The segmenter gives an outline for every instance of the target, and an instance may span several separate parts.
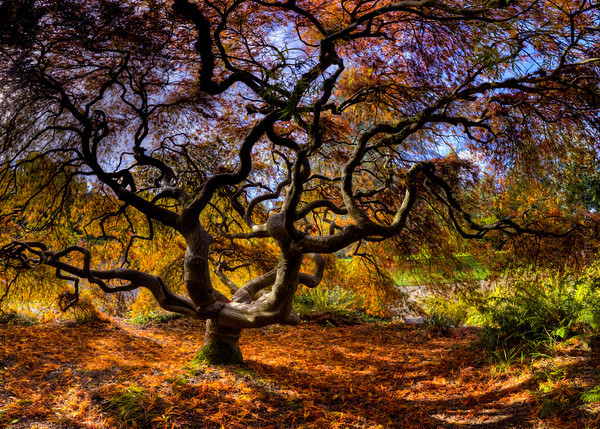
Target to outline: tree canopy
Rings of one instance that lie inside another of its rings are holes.
[[[421,245],[443,246],[452,230],[464,238],[506,241],[517,236],[558,237],[573,229],[590,202],[578,204],[556,184],[575,166],[597,159],[598,140],[600,36],[597,4],[587,1],[391,1],[245,0],[223,1],[161,0],[23,1],[0,1],[0,167],[2,258],[5,267],[20,270],[42,265],[53,267],[57,278],[75,284],[75,293],[63,305],[76,301],[81,278],[108,293],[148,288],[164,309],[212,321],[208,336],[222,342],[239,334],[239,330],[277,323],[298,324],[291,302],[299,284],[314,287],[323,280],[326,255],[357,245],[381,244],[383,252],[412,254]],[[530,200],[501,199],[507,179],[528,176],[523,193]],[[167,274],[163,259],[185,251],[182,277]],[[156,258],[132,262],[131,254],[142,241],[151,241]],[[249,265],[252,278],[239,286],[226,274]],[[228,297],[214,287],[212,271],[233,293]],[[479,166],[502,180],[483,181]]]

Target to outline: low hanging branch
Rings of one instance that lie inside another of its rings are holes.
[[[520,225],[512,219],[508,217],[500,219],[494,223],[481,225],[473,221],[471,215],[465,211],[461,205],[455,197],[451,187],[441,178],[435,174],[435,170],[431,169],[424,172],[427,178],[425,186],[437,200],[447,207],[448,211],[448,216],[452,224],[462,237],[470,239],[480,239],[485,237],[485,235],[492,231],[499,231],[511,236],[516,235],[532,235],[540,237],[549,237],[558,238],[565,237],[579,227],[578,225],[573,226],[563,232],[559,232],[532,228],[526,225]],[[469,228],[476,232],[470,233],[465,231],[457,217],[457,214]],[[440,194],[434,187],[440,188],[444,195]]]
[[[125,268],[117,268],[109,270],[95,270],[90,268],[91,258],[90,251],[80,246],[71,246],[59,252],[49,250],[43,243],[30,241],[32,242],[13,242],[0,249],[0,259],[15,269],[32,269],[40,265],[46,265],[56,268],[56,277],[75,283],[74,300],[66,306],[65,310],[76,302],[79,295],[79,279],[84,279],[98,286],[106,293],[126,292],[143,287],[151,291],[160,306],[166,310],[183,314],[197,318],[214,316],[223,307],[220,303],[200,309],[195,308],[192,302],[188,299],[175,294],[168,288],[160,277],[136,270]],[[78,253],[83,255],[83,266],[80,267],[62,260],[72,253]],[[106,281],[125,281],[130,283],[123,286],[109,286]],[[66,272],[72,276],[65,275]]]

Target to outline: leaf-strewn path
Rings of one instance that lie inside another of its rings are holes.
[[[496,374],[482,363],[477,350],[470,345],[476,336],[470,330],[463,330],[448,338],[429,338],[424,330],[396,325],[361,325],[338,327],[323,327],[313,323],[291,328],[273,327],[246,332],[242,347],[246,360],[246,366],[222,369],[202,368],[195,372],[184,367],[192,358],[202,339],[200,322],[178,320],[141,329],[119,322],[76,325],[50,324],[27,327],[0,325],[0,427],[25,428],[111,428],[115,427],[232,428],[260,427],[265,428],[375,428],[464,427],[479,428],[596,427],[598,416],[579,407],[540,420],[539,398],[532,394],[537,382],[526,368]],[[574,365],[580,370],[585,361],[576,359]]]

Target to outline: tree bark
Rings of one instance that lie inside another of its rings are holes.
[[[208,256],[212,237],[198,223],[195,228],[186,233],[186,237],[187,246],[184,263],[184,281],[190,298],[197,308],[206,306],[216,300],[214,298],[212,284],[210,278],[210,269],[208,261]]]
[[[243,364],[243,357],[239,345],[239,341],[242,329],[221,326],[212,320],[207,320],[204,344],[199,350],[194,358],[193,363],[199,363],[212,365]]]

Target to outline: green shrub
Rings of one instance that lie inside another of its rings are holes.
[[[129,323],[136,325],[142,325],[152,323],[165,323],[169,321],[178,319],[183,318],[183,315],[177,313],[157,312],[147,312],[149,313],[137,314],[127,319]]]
[[[594,266],[582,275],[556,274],[523,272],[517,277],[496,287],[491,296],[486,299],[475,315],[470,318],[468,322],[483,326],[480,335],[480,345],[489,357],[499,350],[519,349],[534,352],[576,335],[580,335],[592,338],[600,325],[600,282],[590,281],[590,270],[596,270]]]
[[[445,295],[437,294],[429,295],[422,300],[421,304],[427,315],[428,320],[434,319],[440,321],[445,318],[448,325],[459,326],[464,325],[476,311],[475,303],[477,298],[469,296],[461,295],[457,293],[450,293]]]
[[[295,296],[293,304],[295,312],[304,320],[312,320],[322,324],[331,324],[335,325],[344,324],[371,323],[377,323],[389,321],[389,318],[371,315],[366,312],[361,304],[361,300],[352,292],[339,287],[329,289],[323,286],[312,289],[308,289],[302,293]]]
[[[326,312],[343,314],[356,310],[355,297],[353,293],[342,288],[336,287],[330,289],[324,286],[320,286],[308,290],[303,293],[299,294],[294,297],[294,308],[297,314],[300,316]]]
[[[16,312],[8,312],[6,313],[0,313],[0,325],[3,324],[11,325],[30,326],[37,324],[37,320],[33,318],[26,315],[20,314]]]
[[[595,386],[591,389],[587,391],[582,393],[580,396],[581,400],[586,403],[600,403],[600,385],[596,385],[598,386]]]
[[[425,320],[425,324],[428,330],[432,333],[446,335],[450,333],[455,326],[452,321],[448,316],[435,312],[431,312]]]

